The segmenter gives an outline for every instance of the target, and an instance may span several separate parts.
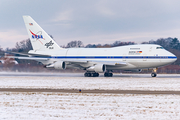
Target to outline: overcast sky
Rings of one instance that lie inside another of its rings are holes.
[[[24,24],[22,16],[25,15],[29,15],[49,34],[51,34],[59,45],[65,45],[69,42],[74,40],[78,40],[83,41],[84,45],[91,44],[99,44],[112,43],[115,41],[122,41],[124,42],[133,41],[137,43],[141,43],[143,41],[155,40],[159,38],[176,37],[180,40],[180,0],[0,0],[0,46],[4,48],[8,47],[11,48],[15,47],[15,43],[28,38],[27,32]]]

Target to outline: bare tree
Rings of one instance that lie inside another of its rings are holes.
[[[84,47],[83,42],[82,41],[78,41],[74,40],[76,41],[72,41],[67,44],[66,48],[73,48]]]
[[[15,49],[13,49],[13,51],[24,52],[29,52],[27,51],[32,50],[32,46],[30,40],[31,39],[26,39],[28,40],[23,40],[19,42],[16,43]]]

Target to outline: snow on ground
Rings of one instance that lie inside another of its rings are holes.
[[[36,120],[43,119],[47,120],[51,119],[64,120],[71,120],[98,119],[96,120],[103,119],[107,120],[111,119],[115,120],[124,119],[132,120],[147,119],[163,119],[161,120],[170,119],[180,119],[180,95],[151,95],[129,94],[101,94],[79,93],[45,93],[37,92],[39,93],[27,92],[22,93],[8,92],[0,92],[0,120],[19,119],[30,119]],[[160,75],[156,78],[151,78],[150,75],[141,75],[143,74],[135,75],[114,75],[116,76],[111,78],[99,77],[93,78],[83,77],[83,74],[62,74],[36,73],[38,74],[30,73],[0,73],[0,88],[39,88],[70,89],[108,89],[131,90],[180,90],[180,77],[177,75]]]
[[[58,76],[54,75],[48,76],[41,74],[39,75],[41,76],[31,76],[31,74],[28,74],[28,76],[1,76],[0,79],[0,88],[43,88],[64,89],[108,89],[129,90],[176,90],[180,91],[180,77],[172,77],[178,75],[172,75],[171,74],[172,78],[167,75],[157,75],[162,77],[152,78],[151,79],[150,75],[133,75],[135,76],[128,75],[121,77],[122,76],[117,76],[109,78],[105,77],[80,77],[75,74],[74,73],[75,77],[72,77],[73,75],[69,77],[68,78],[68,74],[63,76]],[[34,74],[37,75],[39,74]]]
[[[114,119],[112,120],[126,119],[130,120],[159,119],[165,120],[166,119],[180,119],[180,100],[179,102],[180,96],[178,95],[135,95],[129,94],[125,95],[119,94],[96,94],[74,93],[14,93],[4,92],[0,94],[0,120],[5,119],[9,120],[16,119],[31,119],[35,120],[46,119],[46,120],[53,119],[61,120],[66,119],[80,120],[89,119],[98,119],[96,120],[105,119]]]

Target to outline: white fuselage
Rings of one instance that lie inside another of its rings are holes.
[[[175,61],[176,61],[177,57],[160,46],[159,45],[145,44],[140,45],[131,45],[118,47],[110,48],[76,48],[62,49],[58,51],[48,51],[48,53],[44,51],[39,51],[37,52],[31,51],[28,53],[38,54],[51,55],[51,60],[43,64],[49,64],[49,62],[58,61],[70,60],[83,61],[83,60],[90,61],[96,61],[123,62],[128,64],[126,65],[117,65],[113,66],[110,65],[105,69],[110,70],[118,70],[116,69],[124,70],[139,69],[154,68],[170,64]],[[85,67],[92,66],[93,63],[87,64],[83,64],[79,63],[80,66]]]

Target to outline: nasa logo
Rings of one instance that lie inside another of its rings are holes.
[[[54,43],[53,44],[52,39],[50,42],[45,44],[46,47],[48,48],[48,47],[53,45]]]
[[[35,39],[43,39],[43,36],[42,35],[38,35],[34,34],[30,29],[31,35],[32,33],[32,38]]]

